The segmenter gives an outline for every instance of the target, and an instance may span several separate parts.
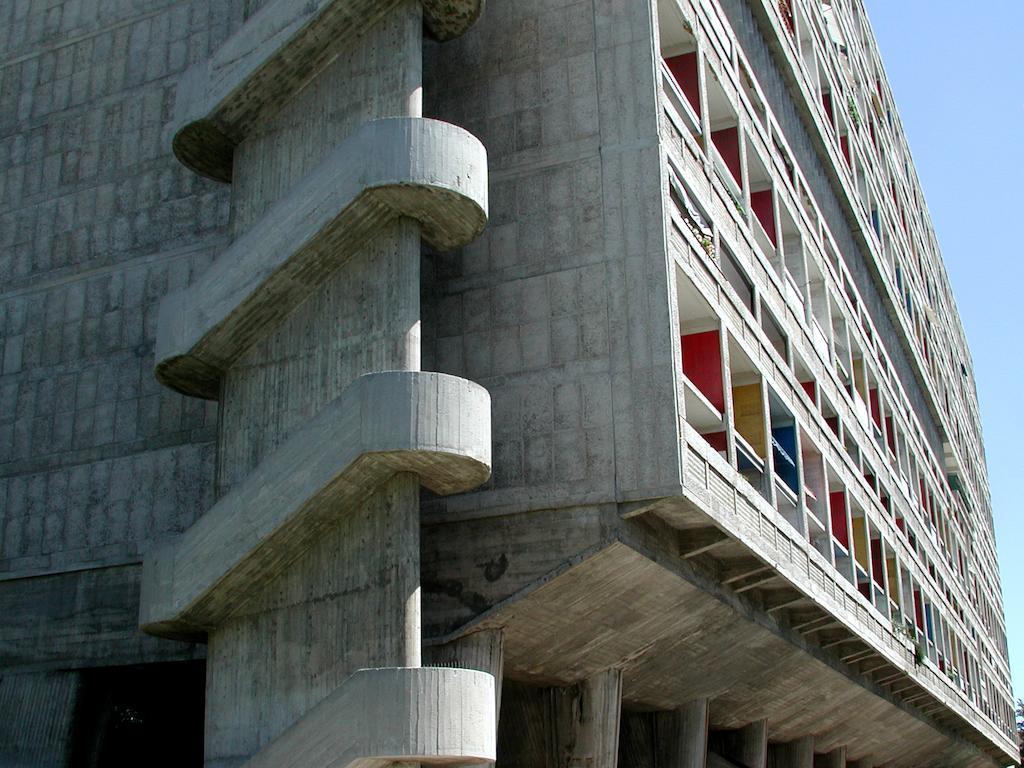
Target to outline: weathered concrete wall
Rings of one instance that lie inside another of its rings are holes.
[[[78,674],[74,672],[48,672],[50,673],[4,674],[0,679],[0,709],[5,715],[0,721],[0,764],[14,768],[32,768],[43,765],[63,765],[70,753],[73,733],[73,716],[79,688]],[[25,713],[19,717],[11,717],[9,713]]]
[[[419,309],[420,248],[418,223],[404,218],[383,229],[270,334],[248,349],[224,379],[221,396],[223,441],[218,458],[218,496],[222,494],[280,445],[285,437],[343,391],[357,377],[365,372],[391,370],[416,370],[420,368]]]
[[[196,279],[225,240],[228,216],[226,191],[178,166],[162,139],[178,79],[188,64],[202,59],[243,20],[245,2],[114,1],[98,3],[5,3],[0,10],[0,609],[0,688],[8,692],[18,679],[42,692],[27,706],[0,695],[5,732],[2,763],[19,764],[9,751],[11,733],[31,765],[60,765],[57,747],[33,729],[41,722],[69,723],[72,700],[46,690],[45,677],[9,676],[13,671],[168,660],[202,655],[203,649],[147,638],[138,631],[136,606],[141,550],[186,528],[212,501],[216,407],[163,389],[152,378],[156,306],[163,295]]]
[[[448,510],[522,510],[654,495],[680,487],[672,379],[672,349],[662,213],[651,12],[646,3],[585,2],[495,3],[466,37],[426,51],[425,112],[467,128],[487,146],[491,170],[491,223],[482,237],[462,251],[429,259],[424,296],[424,366],[467,377],[487,385],[494,401],[495,463],[491,489],[449,503]]]
[[[403,474],[382,487],[363,507],[348,514],[299,562],[249,602],[241,614],[212,632],[208,655],[206,765],[217,768],[238,765],[283,732],[360,668],[419,665],[419,611],[409,612],[409,605],[418,598],[418,477]],[[416,624],[407,628],[406,619],[412,618]]]

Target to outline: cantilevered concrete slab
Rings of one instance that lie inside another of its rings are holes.
[[[157,377],[166,385],[192,396],[216,398],[221,373],[274,322],[288,313],[384,223],[402,215],[420,221],[422,237],[441,251],[469,243],[483,230],[487,220],[487,156],[482,143],[463,129],[443,122],[418,118],[392,118],[369,122],[335,150],[223,253],[194,286],[166,297],[161,304],[156,345]]]
[[[485,388],[454,376],[420,372],[388,372],[362,376],[293,436],[179,538],[150,553],[144,562],[140,622],[144,632],[169,637],[199,637],[243,607],[247,598],[275,579],[288,565],[298,559],[331,526],[339,511],[354,506],[396,473],[416,473],[424,485],[440,495],[470,490],[488,479],[491,459],[490,398]]]
[[[405,668],[365,669],[358,671],[284,733],[245,763],[245,768],[339,768],[385,764],[396,760],[433,765],[494,763],[496,752],[496,725],[493,675],[475,670],[421,667]]]
[[[199,174],[224,182],[231,181],[234,148],[259,120],[265,119],[314,77],[342,48],[345,40],[363,31],[398,5],[401,0],[321,0],[299,3],[289,0],[271,0],[256,13],[208,59],[188,70],[179,85],[175,107],[172,148],[181,162]],[[485,0],[423,0],[424,24],[437,40],[456,38],[474,24],[482,10]]]
[[[990,765],[995,748],[966,730],[958,737],[873,686],[853,669],[802,643],[763,614],[730,597],[709,580],[698,579],[684,566],[653,560],[624,541],[604,541],[568,560],[563,568],[549,574],[490,609],[463,631],[503,628],[505,677],[538,685],[571,685],[610,668],[622,670],[622,706],[640,711],[673,711],[695,700],[710,699],[710,728],[736,730],[767,721],[767,738],[774,742],[791,742],[813,733],[816,748],[825,752],[848,744],[852,757],[876,757],[880,765],[898,759],[917,766],[943,764],[980,767]],[[742,739],[732,756],[746,763],[747,748]]]

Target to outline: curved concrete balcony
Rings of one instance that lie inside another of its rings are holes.
[[[486,481],[490,474],[491,446],[490,396],[483,387],[458,377],[428,372],[387,372],[363,375],[291,437],[180,537],[145,555],[139,624],[149,634],[182,639],[198,639],[242,607],[247,597],[258,592],[305,552],[336,519],[396,473],[415,473],[427,488],[442,495],[471,490]]]
[[[358,671],[284,733],[244,764],[244,768],[339,768],[385,764],[398,761],[433,765],[494,763],[496,754],[495,680],[489,673],[466,669],[425,667],[368,669]]]
[[[172,148],[179,161],[197,173],[225,183],[231,181],[234,147],[247,135],[256,121],[267,114],[268,105],[281,103],[299,90],[337,54],[340,44],[381,18],[399,0],[316,0],[309,2],[270,0],[208,59],[190,68],[179,82],[174,112]],[[484,0],[422,0],[425,28],[441,42],[460,36],[473,25],[483,10]]]
[[[382,225],[402,215],[420,221],[423,238],[436,249],[446,250],[469,243],[479,235],[487,222],[487,157],[483,145],[469,133],[448,123],[420,118],[392,118],[366,123],[302,180],[220,256],[194,286],[164,298],[160,308],[156,348],[156,377],[164,384],[187,395],[216,399],[222,372],[271,325],[286,315]]]

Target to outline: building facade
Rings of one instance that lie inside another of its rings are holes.
[[[0,766],[314,766],[397,763],[690,768],[1002,766],[1017,762],[1005,629],[980,422],[969,351],[885,74],[860,0],[491,0],[51,0],[14,0],[0,10]]]

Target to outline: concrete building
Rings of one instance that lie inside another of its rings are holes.
[[[860,0],[491,0],[186,0],[14,0],[0,5],[0,766],[334,766],[403,763],[612,768],[758,768],[1002,766],[1017,762],[1003,616],[981,431],[970,356],[902,129]]]

